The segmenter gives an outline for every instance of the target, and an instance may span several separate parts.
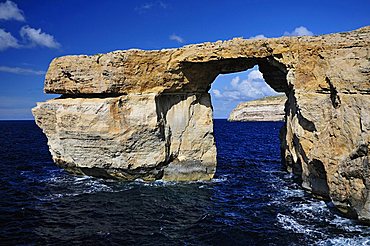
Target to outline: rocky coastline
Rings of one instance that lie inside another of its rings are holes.
[[[181,48],[150,51],[133,49],[89,56],[83,55],[58,57],[52,61],[47,72],[44,87],[46,93],[63,94],[58,98],[37,104],[33,111],[37,124],[47,136],[49,148],[55,163],[73,173],[127,180],[133,179],[186,181],[212,179],[216,169],[216,148],[213,135],[212,105],[208,91],[212,82],[220,74],[244,71],[258,65],[265,80],[275,91],[285,93],[287,99],[284,110],[285,125],[281,132],[282,157],[288,169],[301,179],[302,187],[316,195],[332,201],[336,208],[346,215],[366,222],[370,222],[370,174],[369,169],[370,115],[370,26],[355,31],[308,37],[287,37],[251,40],[239,38],[227,41],[189,45]]]

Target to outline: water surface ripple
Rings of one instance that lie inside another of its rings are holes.
[[[341,217],[330,211],[330,206],[302,191],[292,178],[282,167],[280,159],[278,134],[282,123],[228,122],[224,120],[215,120],[215,135],[218,151],[218,167],[215,179],[210,182],[175,183],[169,182],[122,182],[70,175],[54,165],[48,151],[45,137],[32,121],[0,121],[0,218],[0,243],[5,245],[14,244],[49,245],[78,244],[107,245],[370,245],[370,228]]]

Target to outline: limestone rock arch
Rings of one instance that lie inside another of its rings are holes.
[[[303,187],[318,196],[331,200],[342,212],[365,221],[370,221],[370,184],[369,167],[370,115],[370,26],[350,32],[311,37],[286,37],[271,39],[247,40],[239,38],[228,41],[191,45],[180,48],[151,51],[136,50],[116,51],[105,54],[58,57],[52,61],[46,76],[44,88],[46,93],[63,94],[59,98],[40,103],[33,110],[36,122],[41,127],[48,138],[49,147],[55,162],[71,172],[103,177],[118,178],[129,180],[140,178],[147,180],[163,179],[170,180],[207,180],[213,177],[216,166],[216,151],[213,135],[212,108],[208,91],[211,84],[218,74],[242,71],[258,65],[267,83],[277,91],[286,93],[288,99],[285,107],[286,121],[281,138],[282,155],[288,169],[301,177]]]

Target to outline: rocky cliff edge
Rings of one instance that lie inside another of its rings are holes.
[[[131,180],[138,178],[149,180],[161,179],[170,180],[208,180],[213,177],[216,167],[216,149],[213,136],[212,108],[208,91],[212,82],[220,74],[244,71],[257,65],[265,80],[275,91],[285,93],[287,97],[285,108],[285,125],[281,132],[282,147],[282,157],[288,169],[300,178],[303,187],[317,196],[330,200],[344,214],[365,221],[370,221],[370,176],[369,167],[370,117],[370,26],[353,31],[312,37],[288,37],[254,40],[238,38],[228,41],[221,41],[186,46],[181,48],[152,51],[134,50],[116,51],[105,54],[69,56],[54,59],[49,66],[44,85],[45,92],[63,94],[60,98],[38,104],[33,110],[36,122],[46,134],[53,159],[59,165],[72,172],[103,177]]]

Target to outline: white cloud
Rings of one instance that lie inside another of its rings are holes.
[[[138,8],[144,9],[142,10],[147,10],[152,8],[154,5],[153,3],[146,3],[142,5]]]
[[[27,41],[30,42],[30,46],[42,46],[50,48],[60,48],[61,45],[58,43],[52,35],[45,33],[42,32],[41,29],[35,29],[28,26],[23,26],[20,31],[20,35]]]
[[[302,26],[295,28],[294,31],[290,32],[284,32],[284,36],[312,36],[313,34],[313,32],[309,31],[306,27]]]
[[[28,26],[21,27],[20,34],[24,40],[21,44],[11,33],[5,31],[5,30],[0,28],[0,51],[5,50],[9,48],[27,48],[37,46],[41,46],[51,48],[60,48],[61,45],[58,43],[52,35],[42,32],[41,29],[35,29]]]
[[[183,38],[175,34],[173,34],[169,36],[169,39],[175,41],[179,43],[184,43],[185,41]]]
[[[264,80],[263,77],[263,75],[259,70],[255,69],[251,71],[248,75],[248,80]]]
[[[156,1],[154,2],[148,2],[141,5],[135,8],[135,10],[142,13],[154,8],[160,8],[165,9],[167,8],[167,4],[165,2],[161,1]]]
[[[314,35],[313,32],[309,31],[306,27],[302,26],[296,28],[291,32],[284,32],[284,36],[310,36]],[[253,36],[248,39],[264,39],[269,38],[262,34],[258,34],[260,35]]]
[[[248,39],[266,39],[267,37],[262,34],[258,34],[260,35],[253,36]]]
[[[3,29],[0,28],[0,51],[3,50],[10,48],[19,48],[20,46],[18,43],[17,39],[14,37],[13,37],[11,33],[7,32]]]
[[[0,3],[0,20],[11,20],[13,19],[19,21],[25,21],[25,18],[22,11],[18,7],[14,2],[7,0],[6,2],[2,3]]]
[[[58,48],[61,46],[55,39],[52,35],[42,32],[41,29],[35,29],[28,26],[23,26],[20,31],[20,34],[23,39],[23,42],[19,43],[19,41],[10,33],[0,28],[0,51],[10,48],[24,48],[38,46],[42,46],[50,48]],[[6,2],[0,3],[0,20],[11,20],[26,21],[22,11],[18,7],[15,3],[9,0],[6,0]]]
[[[221,92],[217,89],[216,89],[212,90],[212,91],[215,96],[215,97],[219,98],[223,97],[222,96]]]
[[[166,9],[167,8],[167,4],[162,1],[158,1],[159,6],[164,9]]]
[[[39,75],[44,75],[45,73],[45,71],[36,70],[25,68],[16,67],[0,66],[0,72],[12,73],[17,74],[23,74],[28,75],[26,74]]]
[[[230,83],[230,86],[224,88],[224,92],[216,89],[212,90],[212,92],[216,98],[229,101],[245,101],[252,100],[264,97],[279,94],[270,87],[267,84],[264,80],[261,72],[256,69],[256,66],[248,75],[246,79],[242,80],[239,76],[233,78]]]

